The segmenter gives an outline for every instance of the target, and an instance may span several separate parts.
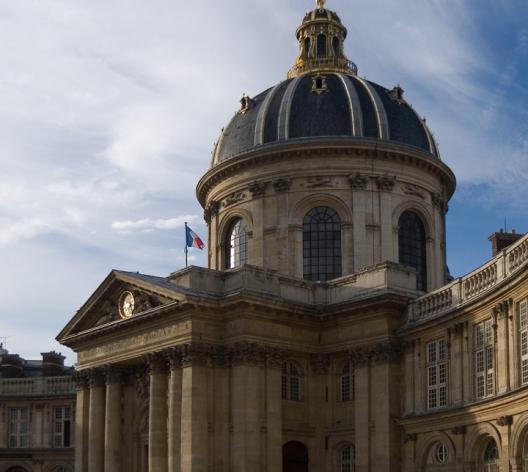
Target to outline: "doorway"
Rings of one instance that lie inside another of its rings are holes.
[[[309,468],[309,462],[308,449],[303,443],[296,441],[287,442],[283,447],[283,472],[308,472]]]

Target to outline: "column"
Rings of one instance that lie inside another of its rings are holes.
[[[87,376],[81,372],[76,372],[75,377],[77,394],[76,392],[75,423],[75,429],[74,433],[75,443],[75,472],[87,472],[88,462],[87,464],[88,452],[88,433],[89,401],[90,393]]]
[[[90,384],[89,407],[88,445],[88,472],[100,472],[104,471],[104,444],[105,422],[105,389],[104,378],[100,371],[96,371],[91,373],[89,380]]]
[[[181,423],[182,401],[182,379],[181,356],[176,353],[172,353],[169,360],[170,369],[169,380],[168,407],[168,472],[179,472],[181,463]]]
[[[463,404],[462,372],[462,360],[463,338],[462,334],[463,328],[463,323],[459,323],[454,326],[452,330],[448,330],[450,346],[449,351],[450,368],[449,373],[449,379],[452,384],[447,386],[451,394],[452,406],[458,406]]]
[[[496,307],[497,339],[496,345],[497,361],[497,367],[495,370],[497,377],[497,393],[502,394],[507,392],[510,390],[509,359],[509,344],[508,321],[508,311],[506,307],[501,304],[497,309]]]
[[[121,411],[122,387],[123,377],[122,373],[117,369],[109,369],[106,373],[106,405],[105,428],[105,454],[104,456],[105,472],[120,472],[121,468],[121,422],[122,418]]]
[[[149,429],[148,448],[149,472],[167,472],[168,466],[167,422],[168,406],[168,380],[166,370],[166,362],[164,358],[157,355],[153,355],[148,358],[150,381],[149,412]]]
[[[207,355],[199,347],[185,346],[186,351],[182,360],[182,399],[181,422],[181,472],[207,472],[209,458],[208,443],[207,380]]]
[[[367,220],[366,214],[367,210],[367,203],[369,194],[366,190],[367,181],[366,177],[358,176],[351,176],[353,192],[353,233],[354,255],[354,273],[363,268],[373,264],[372,253],[372,248],[369,252],[369,244],[367,240],[367,234],[366,230]]]
[[[405,384],[404,391],[404,414],[407,415],[413,414],[415,410],[414,400],[415,396],[414,377],[414,345],[415,341],[413,340],[410,344],[405,351],[404,358],[404,380]]]
[[[355,400],[354,404],[355,410],[355,439],[356,461],[356,472],[368,472],[372,471],[371,464],[370,426],[370,368],[367,362],[360,365],[355,365]]]
[[[250,346],[237,346],[233,355],[232,376],[232,401],[231,405],[233,428],[233,453],[231,470],[235,472],[259,471],[260,463],[260,392],[262,392],[260,375],[261,366],[257,364]]]
[[[268,357],[266,371],[266,394],[267,406],[266,413],[267,435],[267,449],[266,453],[267,457],[267,472],[276,472],[282,470],[282,404],[281,381],[281,374],[282,360],[280,356],[275,357]]]

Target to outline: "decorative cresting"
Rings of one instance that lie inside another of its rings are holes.
[[[325,0],[316,0],[317,8],[306,14],[301,24],[296,31],[296,36],[299,43],[300,53],[293,68],[288,72],[288,77],[292,78],[307,73],[341,72],[353,75],[357,75],[357,68],[355,64],[348,60],[344,53],[344,41],[347,35],[347,30],[336,13],[325,9]]]

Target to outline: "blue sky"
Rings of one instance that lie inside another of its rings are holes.
[[[195,199],[195,183],[208,167],[214,141],[237,108],[242,93],[253,95],[284,79],[298,52],[294,31],[305,11],[314,7],[310,0],[195,0],[185,3],[161,0],[101,0],[0,0],[0,25],[4,39],[0,45],[0,60],[4,66],[0,78],[0,254],[4,269],[0,274],[0,336],[8,336],[8,349],[35,358],[44,350],[56,349],[74,356],[52,340],[112,268],[164,275],[183,267],[183,222],[188,221],[199,234],[206,235],[201,209]],[[360,74],[387,87],[401,84],[411,105],[426,118],[438,141],[444,161],[454,169],[459,186],[448,213],[448,260],[452,274],[460,276],[484,262],[491,252],[487,237],[505,223],[521,232],[528,231],[527,199],[528,155],[528,26],[528,2],[521,0],[328,0],[327,7],[338,12],[349,29],[346,52],[358,64]],[[193,264],[205,264],[202,254],[193,253]]]

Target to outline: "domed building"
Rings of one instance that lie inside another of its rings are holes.
[[[455,175],[441,159],[431,131],[405,98],[401,86],[387,88],[360,77],[356,66],[343,54],[347,31],[338,16],[320,0],[295,31],[300,53],[286,79],[253,97],[243,96],[239,108],[216,143],[210,168],[196,186],[208,228],[208,268],[191,267],[162,277],[113,270],[58,336],[58,340],[78,352],[75,444],[76,472],[166,472],[481,471],[528,471],[528,236],[501,232],[492,235],[493,259],[464,277],[451,279],[446,266],[445,216],[456,185]]]

